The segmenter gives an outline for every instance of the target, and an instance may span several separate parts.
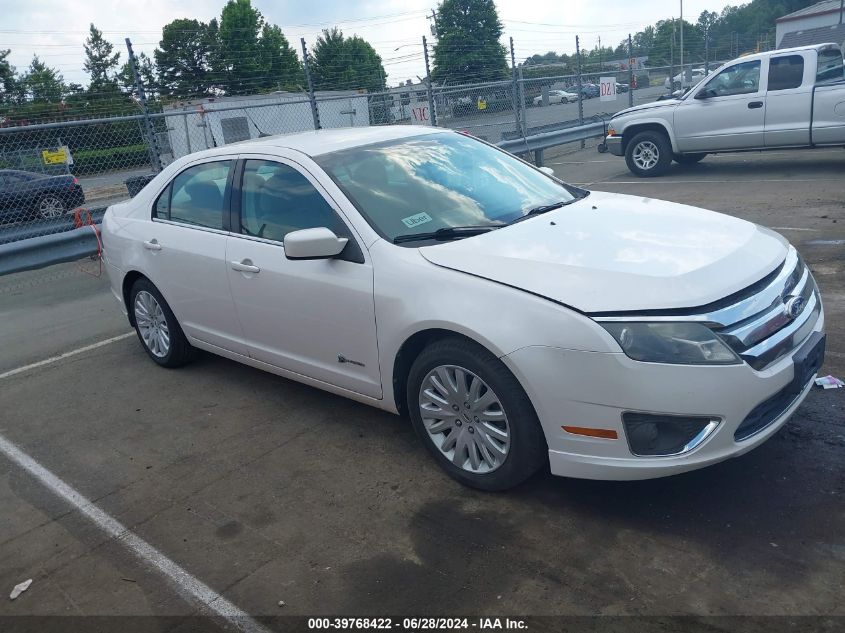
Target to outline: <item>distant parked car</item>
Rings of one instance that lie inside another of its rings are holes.
[[[551,104],[570,103],[578,101],[578,94],[561,90],[551,90],[548,94],[548,103]],[[542,105],[543,101],[542,95],[541,95],[533,99],[533,105],[538,106]]]
[[[587,99],[599,97],[600,95],[600,89],[598,85],[591,83],[587,83],[582,85],[581,91],[583,98]]]
[[[33,216],[47,219],[61,216],[85,203],[84,193],[76,177],[72,175],[49,176],[42,174],[18,170],[0,170],[0,219],[11,220],[28,218]]]
[[[627,93],[629,90],[629,84],[624,83],[616,82],[616,92],[619,93]]]
[[[704,68],[694,68],[691,72],[691,77],[689,81],[685,77],[686,72],[684,71],[674,76],[671,85],[668,76],[664,82],[664,87],[668,90],[674,90],[688,88],[696,84],[709,74]]]

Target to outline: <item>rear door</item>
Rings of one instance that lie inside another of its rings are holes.
[[[767,79],[765,118],[765,147],[807,146],[810,142],[810,115],[812,104],[812,64],[806,53],[787,54],[770,57]]]
[[[233,225],[227,246],[226,259],[231,291],[250,355],[255,359],[338,387],[376,398],[382,395],[378,356],[373,289],[373,270],[368,254],[360,246],[356,233],[345,221],[338,207],[315,177],[295,162],[274,156],[255,155],[243,161],[235,178]],[[346,248],[336,259],[290,260],[285,257],[284,238],[291,231],[323,226],[350,240]]]
[[[679,150],[683,152],[707,152],[723,150],[760,148],[764,143],[765,107],[765,93],[761,75],[765,59],[734,63],[723,69],[685,99],[676,107],[674,115],[674,128]]]
[[[177,174],[158,196],[151,211],[152,222],[138,223],[136,237],[142,244],[145,272],[160,291],[174,312],[182,328],[188,336],[219,348],[246,355],[239,324],[229,290],[225,252],[230,219],[231,178],[236,160],[214,158],[193,164]]]

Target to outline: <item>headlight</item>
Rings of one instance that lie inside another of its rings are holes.
[[[602,322],[601,324],[617,341],[627,356],[638,361],[674,364],[711,365],[736,364],[741,362],[734,352],[712,331],[701,323],[677,322]]]

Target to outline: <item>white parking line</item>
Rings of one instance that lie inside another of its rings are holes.
[[[249,633],[269,633],[271,632],[246,613],[220,595],[148,543],[128,530],[125,526],[97,507],[75,489],[52,473],[6,438],[0,435],[0,452],[31,475],[52,492],[72,506],[109,536],[129,549],[140,559],[154,568],[174,584],[176,591],[188,599],[199,604],[202,609],[211,612],[212,617],[221,618],[236,629]]]
[[[135,332],[128,332],[81,348],[52,357],[24,366],[1,373],[0,374],[0,379],[9,377],[40,367],[92,350],[96,349],[133,336]]]
[[[659,180],[650,178],[636,181],[624,181],[606,180],[596,182],[592,184],[604,184],[617,185],[621,184],[630,185],[636,184],[659,185],[690,184],[714,184],[737,183],[744,183],[748,184],[751,181],[735,180],[675,180],[665,179]],[[752,183],[782,183],[805,182],[841,182],[841,178],[816,178],[806,179],[784,178],[782,179],[755,179]]]

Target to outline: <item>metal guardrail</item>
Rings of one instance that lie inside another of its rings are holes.
[[[501,141],[496,146],[516,154],[521,154],[533,152],[535,156],[534,162],[538,167],[543,165],[543,151],[553,147],[596,137],[604,136],[606,132],[606,122],[602,120],[579,126],[565,128],[536,134],[517,139]]]
[[[62,232],[25,239],[0,245],[0,275],[22,272],[56,264],[78,260],[88,256],[96,255],[98,251],[97,235],[90,224],[82,227]]]
[[[13,228],[0,234],[0,275],[26,271],[96,255],[98,248],[97,236],[90,226],[74,228],[74,218],[69,216],[60,221],[68,227],[48,235],[43,235],[44,228],[41,224],[35,223]],[[602,120],[583,125],[544,132],[498,143],[498,147],[517,154],[534,153],[536,166],[542,166],[543,151],[553,147],[605,135],[606,123]],[[92,221],[96,224],[101,224],[105,208],[91,210]],[[50,226],[55,227],[55,222]]]

